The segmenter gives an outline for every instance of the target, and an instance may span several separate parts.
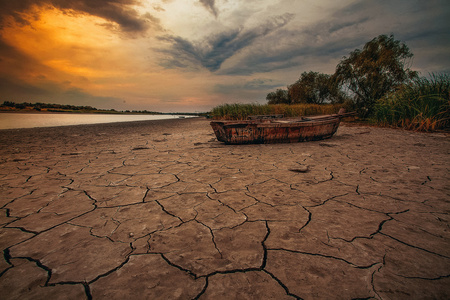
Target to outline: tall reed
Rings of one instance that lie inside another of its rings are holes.
[[[330,114],[337,113],[342,106],[343,105],[331,104],[292,104],[294,105],[282,104],[265,105],[257,104],[240,104],[236,103],[234,104],[226,104],[220,105],[212,109],[210,113],[214,119],[240,120],[244,120],[251,115],[262,115],[281,114],[287,117],[309,116],[314,115]]]
[[[429,78],[420,78],[415,81],[411,85],[407,85],[398,91],[376,102],[373,116],[376,123],[383,125],[394,126],[412,130],[425,131],[431,131],[450,127],[450,78],[448,74],[431,74]]]

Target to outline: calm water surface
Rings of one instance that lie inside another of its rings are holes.
[[[10,129],[27,128],[42,127],[65,126],[72,125],[91,124],[138,121],[149,120],[174,119],[179,118],[179,116],[165,115],[132,115],[86,114],[79,114],[57,113],[51,114],[41,113],[43,114],[35,113],[0,113],[0,129]]]

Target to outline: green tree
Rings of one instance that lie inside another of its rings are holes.
[[[15,103],[11,101],[4,101],[2,105],[2,106],[9,107],[15,107],[16,103]]]
[[[266,96],[266,100],[268,101],[268,104],[289,104],[290,102],[290,100],[289,95],[287,90],[279,89],[275,90],[277,91],[271,92]]]
[[[407,67],[413,55],[405,44],[395,39],[393,35],[380,35],[364,45],[362,50],[357,49],[350,53],[349,57],[344,57],[338,65],[332,79],[336,84],[342,87],[352,97],[355,104],[362,117],[366,117],[372,113],[373,107],[376,101],[389,93],[394,91],[404,84],[408,83],[418,76],[417,72],[411,70]]]
[[[288,87],[289,97],[293,103],[305,103],[320,104],[328,102],[343,102],[345,98],[338,85],[336,85],[334,81],[331,81],[331,75],[311,71],[302,73],[300,78],[293,84]]]

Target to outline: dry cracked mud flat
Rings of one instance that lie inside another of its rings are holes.
[[[449,136],[442,133],[429,134],[342,124],[334,138],[316,142],[289,144],[227,146],[215,140],[208,121],[204,119],[179,120],[0,131],[1,158],[0,165],[0,244],[3,255],[0,265],[0,294],[3,299],[450,299],[449,168]]]

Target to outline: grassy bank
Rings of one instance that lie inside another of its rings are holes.
[[[373,118],[373,122],[382,126],[389,126],[398,127],[410,130],[427,131],[450,128],[450,77],[445,73],[440,75],[433,75],[429,78],[421,78],[416,80],[413,84],[405,86],[398,91],[380,100],[375,104]]]
[[[284,104],[265,105],[255,104],[224,104],[213,108],[210,114],[215,119],[242,120],[246,119],[249,115],[261,115],[282,114],[286,117],[292,117],[316,115],[329,114],[337,113],[342,106],[342,104],[338,105],[334,104],[326,104],[322,105],[314,104],[296,104],[292,105]]]

